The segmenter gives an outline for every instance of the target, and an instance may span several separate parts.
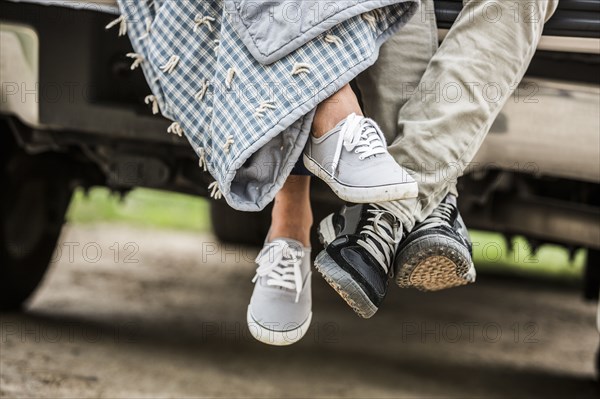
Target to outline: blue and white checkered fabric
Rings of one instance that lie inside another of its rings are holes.
[[[259,211],[271,202],[301,155],[310,131],[315,107],[375,62],[380,45],[411,17],[417,4],[412,0],[380,1],[357,1],[378,9],[373,15],[377,20],[359,15],[342,21],[325,33],[313,39],[270,65],[261,64],[252,56],[230,23],[230,18],[221,1],[182,0],[118,0],[134,51],[143,57],[142,69],[164,116],[178,123],[197,154],[205,158],[209,171],[216,180],[219,190],[232,207],[246,211]],[[169,72],[166,67],[173,56],[179,57]],[[204,97],[199,96],[205,81],[210,83]]]

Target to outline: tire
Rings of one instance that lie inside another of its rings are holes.
[[[65,216],[73,191],[65,177],[68,172],[61,167],[61,163],[43,156],[29,156],[22,153],[1,164],[0,179],[3,193],[0,200],[0,310],[18,310],[35,290],[44,276],[50,262],[63,225]]]
[[[214,235],[222,242],[234,244],[253,246],[258,247],[262,246],[269,230],[271,218],[271,207],[259,213],[249,212],[243,212],[237,211],[229,207],[225,201],[212,201],[210,211]]]
[[[587,300],[598,300],[600,295],[600,251],[592,249],[589,249],[587,255],[584,276],[584,295]]]
[[[600,348],[599,348],[596,353],[596,376],[598,384],[600,385]]]

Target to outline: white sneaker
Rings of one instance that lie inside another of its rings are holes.
[[[376,123],[372,120],[352,113],[332,130],[320,138],[310,137],[304,155],[304,162],[307,169],[327,183],[340,199],[353,203],[377,203],[414,198],[418,197],[418,185],[405,169],[400,166],[388,152],[384,135]]]
[[[258,267],[254,280],[255,286],[247,313],[247,320],[249,329],[252,335],[259,341],[269,345],[282,346],[290,345],[302,339],[310,326],[312,315],[310,248],[304,248],[300,242],[289,239],[277,239],[270,243],[266,243],[256,260]]]

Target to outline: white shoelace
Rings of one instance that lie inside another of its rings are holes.
[[[354,151],[360,155],[358,159],[363,160],[378,155],[385,154],[387,146],[385,138],[382,131],[373,120],[352,113],[346,120],[341,129],[332,164],[332,176],[335,176],[342,152],[343,147],[349,152]]]
[[[419,226],[417,230],[420,230],[434,227],[438,227],[442,225],[446,225],[450,224],[450,223],[454,209],[453,205],[447,203],[443,203],[438,206],[430,216]]]
[[[291,247],[286,241],[280,240],[276,240],[271,243],[267,244],[261,251],[256,259],[258,266],[256,274],[252,281],[254,284],[261,277],[268,276],[267,285],[283,288],[296,291],[296,303],[297,303],[303,288],[303,280],[301,268],[302,261],[304,254],[303,250]]]
[[[401,223],[388,211],[378,208],[368,210],[370,216],[361,231],[362,238],[356,242],[373,255],[383,268],[386,274],[389,272],[389,267],[391,264],[398,245],[401,239]],[[383,217],[387,215],[391,215],[393,222],[388,219]]]

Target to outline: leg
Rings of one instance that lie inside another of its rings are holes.
[[[304,247],[310,247],[310,232],[313,222],[313,218],[310,200],[310,177],[306,176],[289,176],[282,189],[276,196],[272,213],[272,219],[270,235],[266,241],[271,241],[281,238],[289,238],[300,242]]]
[[[321,236],[326,244],[330,244],[317,258],[315,265],[328,282],[356,312],[360,317],[369,318],[375,313],[385,297],[391,265],[399,240],[403,233],[395,216],[375,205],[357,205],[348,207],[322,221],[319,230]],[[407,99],[402,96],[398,96],[399,88],[414,86],[418,84],[430,59],[437,48],[437,32],[434,13],[424,13],[422,9],[399,33],[381,47],[379,61],[356,79],[362,95],[365,113],[376,121],[386,135],[387,142],[391,142],[396,136],[398,112]],[[386,170],[381,169],[371,174],[372,178]],[[354,254],[352,262],[347,261],[349,254]],[[422,0],[431,5],[433,0]],[[348,237],[337,241],[340,236]],[[367,276],[358,279],[358,275]]]
[[[418,187],[414,180],[394,159],[387,150],[386,139],[378,125],[372,120],[364,117],[357,98],[350,85],[346,85],[338,92],[318,106],[313,124],[313,133],[307,144],[303,158],[306,168],[316,176],[325,181],[339,198],[351,203],[376,203],[417,197]]]
[[[438,35],[433,0],[422,0],[420,9],[407,26],[381,48],[379,61],[359,77],[358,81],[364,101],[365,112],[372,117],[389,133],[388,142],[394,141],[398,134],[398,115],[420,82],[431,59],[438,49]],[[423,223],[413,229],[411,225],[404,225],[405,229],[412,232],[401,240],[395,262],[395,280],[402,288],[413,287],[427,291],[445,289],[475,281],[476,274],[471,255],[471,243],[468,233],[456,208],[456,190],[453,185],[449,191],[454,195],[446,198]],[[409,209],[415,209],[416,201],[403,204]]]
[[[521,0],[517,5],[530,11],[533,4],[541,20],[534,22],[521,18],[515,20],[514,3],[480,0],[468,0],[462,13],[428,66],[420,83],[399,113],[398,137],[389,150],[400,164],[410,166],[420,186],[418,201],[395,201],[375,207],[347,208],[323,221],[320,231],[334,240],[317,258],[316,267],[356,312],[363,317],[370,317],[376,312],[387,291],[387,275],[383,275],[377,265],[387,264],[383,271],[390,271],[386,248],[393,248],[393,238],[401,254],[403,245],[432,246],[418,241],[421,237],[411,235],[405,238],[394,229],[398,217],[406,231],[412,231],[416,221],[423,221],[427,215],[433,216],[419,227],[438,232],[437,242],[448,239],[468,250],[469,245],[460,232],[464,227],[457,213],[455,199],[446,195],[454,189],[456,180],[475,154],[502,106],[523,76],[532,58],[542,33],[544,19],[548,19],[557,6],[557,0]],[[458,265],[443,252],[432,258],[434,262],[419,262],[419,284],[425,289],[440,289],[473,280],[475,276],[470,264]],[[499,89],[500,95],[491,103],[483,90],[490,81]],[[461,95],[451,100],[435,95],[441,89],[456,88]],[[486,21],[490,5],[497,7],[499,19],[492,24]],[[457,279],[445,279],[455,271],[461,273]],[[377,86],[389,85],[389,79],[383,78]],[[470,262],[470,257],[467,253],[460,258]],[[388,65],[393,65],[400,59],[392,59]],[[384,207],[389,213],[381,213],[379,207]],[[450,169],[440,176],[441,168]],[[449,244],[441,247],[453,247]]]
[[[257,258],[258,268],[255,280],[255,286],[248,310],[247,319],[250,331],[257,340],[272,345],[288,345],[300,340],[307,330],[312,316],[311,309],[310,270],[310,231],[313,221],[309,192],[310,176],[290,176],[276,197],[272,215],[272,223],[267,243]],[[373,153],[378,145],[377,153],[387,155],[390,167],[398,169],[398,165],[384,149],[382,136],[373,137],[376,131],[363,116],[358,101],[352,89],[347,85],[318,107],[313,128],[313,139],[319,143],[336,134],[335,127],[347,119],[357,123],[353,128],[353,141],[359,136],[364,142],[354,143],[356,149],[361,149],[364,156],[367,145]],[[359,153],[350,154],[357,159]],[[336,135],[332,141],[338,141]]]
[[[299,241],[306,247],[310,247],[310,232],[313,222],[313,218],[310,200],[310,176],[296,176],[292,175],[286,181],[283,187],[276,196],[272,213],[272,220],[269,241],[279,238],[289,238]],[[318,106],[313,123],[313,136],[317,138],[321,137],[331,130],[340,122],[353,113],[363,115],[357,98],[350,85],[346,85],[339,91]]]
[[[398,162],[413,171],[413,176],[419,184],[420,193],[417,203],[398,202],[392,205],[395,211],[409,228],[429,215],[455,186],[456,182],[475,155],[501,109],[522,78],[535,52],[543,30],[544,21],[548,20],[557,7],[558,0],[520,0],[516,2],[507,2],[488,0],[464,0],[465,7],[431,61],[421,81],[399,113],[398,136],[389,150]],[[515,10],[519,11],[516,19]]]
[[[314,137],[318,138],[323,136],[334,128],[338,123],[347,118],[350,114],[354,113],[358,115],[363,115],[357,98],[350,85],[346,85],[339,91],[318,106],[315,115],[312,132]]]
[[[388,143],[392,143],[398,135],[398,115],[400,110],[408,100],[413,90],[419,83],[431,59],[438,48],[438,39],[436,19],[433,10],[433,0],[421,0],[420,8],[412,19],[395,35],[391,38],[381,47],[379,58],[375,64],[356,78],[362,97],[365,114],[376,121],[385,133]]]
[[[302,339],[309,327],[312,319],[310,230],[313,222],[309,193],[310,176],[290,176],[276,198],[273,210],[270,234],[265,245],[257,258],[258,267],[254,281],[255,285],[248,309],[247,318],[249,331],[258,340],[266,344],[280,346],[290,345]]]

